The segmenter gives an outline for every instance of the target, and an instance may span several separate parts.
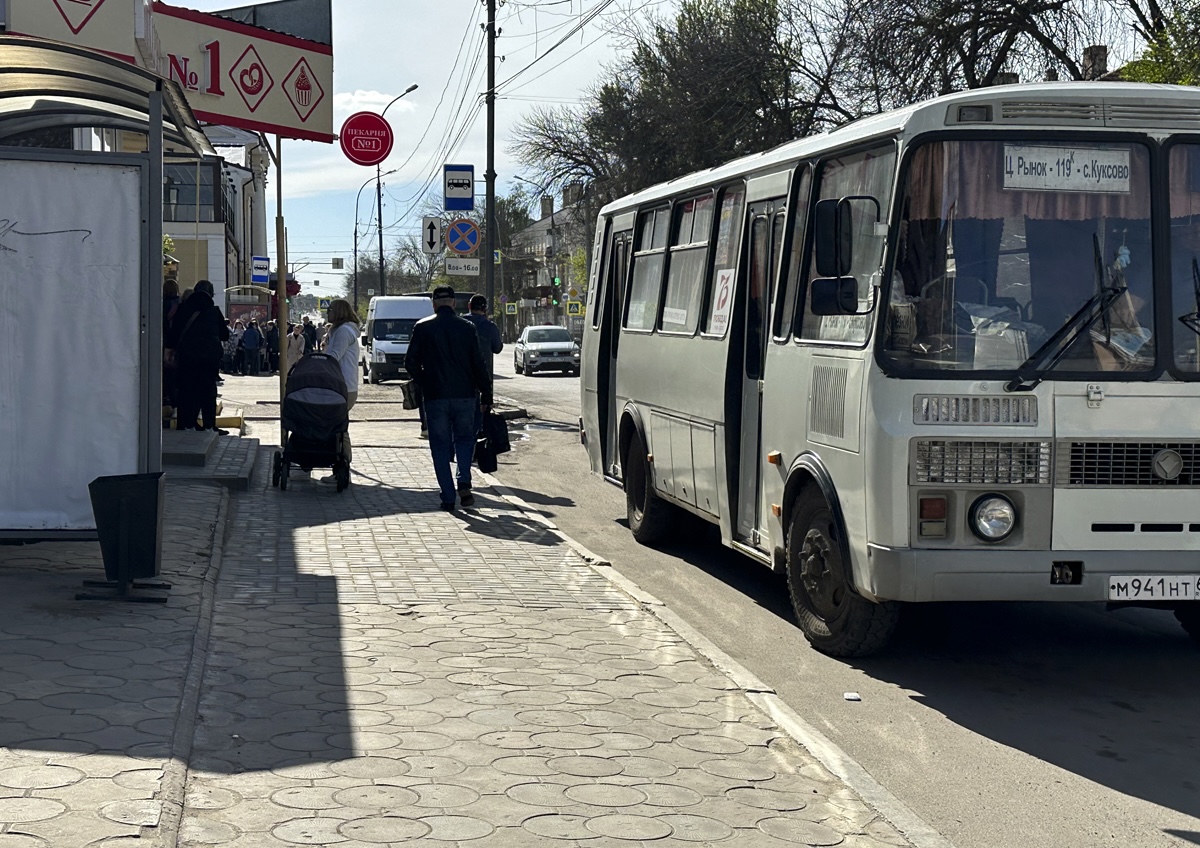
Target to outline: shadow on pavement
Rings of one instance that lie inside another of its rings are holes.
[[[919,693],[911,697],[969,731],[1118,791],[1200,819],[1200,778],[1194,755],[1200,736],[1200,651],[1168,612],[1130,609],[1109,613],[1102,604],[961,604],[909,604],[893,642],[877,656],[847,661],[873,677]],[[697,567],[783,619],[794,621],[783,577],[761,567],[748,567],[746,558],[722,546],[716,528],[688,525],[684,540],[660,545],[658,549]],[[1175,834],[1200,844],[1197,831]],[[625,518],[614,522],[628,528]]]
[[[912,698],[970,731],[1122,793],[1200,818],[1200,783],[1193,754],[1200,735],[1200,652],[1168,613],[1143,609],[1106,613],[1102,605],[976,604],[925,605],[907,609],[904,630],[886,653],[854,662],[871,676],[919,693]]]
[[[339,495],[333,486],[304,481],[282,492],[268,488],[268,463],[265,452],[258,461],[251,491],[231,502],[229,531],[216,593],[215,612],[190,767],[208,773],[231,773],[272,770],[305,762],[342,760],[353,757],[347,672],[358,664],[346,654],[359,646],[344,641],[337,578],[325,569],[300,568],[317,546],[344,542],[334,527],[325,543],[313,529],[357,516],[360,506],[352,499]]]
[[[525,489],[508,488],[517,497],[529,504],[540,506],[557,506],[571,508],[576,506],[576,502],[570,498],[550,495]],[[554,513],[546,513],[552,515]]]

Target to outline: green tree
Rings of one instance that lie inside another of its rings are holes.
[[[795,85],[792,73],[803,61],[784,23],[779,0],[683,0],[676,18],[655,23],[646,32],[635,34],[632,54],[625,64],[609,69],[579,108],[537,108],[518,125],[512,150],[550,188],[580,182],[598,202],[746,154],[762,151],[795,137],[798,129],[811,127],[817,106],[812,88]]]
[[[1176,4],[1168,16],[1162,14],[1157,4],[1153,4],[1161,17],[1145,14],[1138,16],[1142,31],[1150,44],[1139,58],[1120,68],[1121,79],[1140,82],[1176,84],[1194,86],[1200,84],[1200,3],[1192,1]]]

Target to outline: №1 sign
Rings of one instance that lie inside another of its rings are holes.
[[[146,31],[158,34],[160,68],[156,69],[179,84],[198,119],[204,121],[323,142],[334,141],[332,118],[332,46],[156,1],[150,4]],[[140,51],[135,36],[135,5],[140,15],[142,4],[119,0],[25,0],[8,4],[7,32],[49,39],[97,50],[134,64]]]

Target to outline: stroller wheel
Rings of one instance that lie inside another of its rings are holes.
[[[349,465],[343,462],[334,467],[334,471],[336,482],[336,490],[340,492],[346,489],[350,483],[350,470]]]
[[[289,463],[283,463],[282,465],[279,483],[279,487],[282,491],[287,489],[290,465]]]
[[[275,486],[279,485],[281,477],[282,455],[280,452],[276,451],[273,456],[272,485]]]

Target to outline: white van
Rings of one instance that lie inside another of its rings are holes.
[[[425,294],[374,297],[369,304],[362,348],[364,373],[369,382],[373,384],[392,377],[407,377],[404,362],[413,328],[417,321],[434,313],[430,297]]]

